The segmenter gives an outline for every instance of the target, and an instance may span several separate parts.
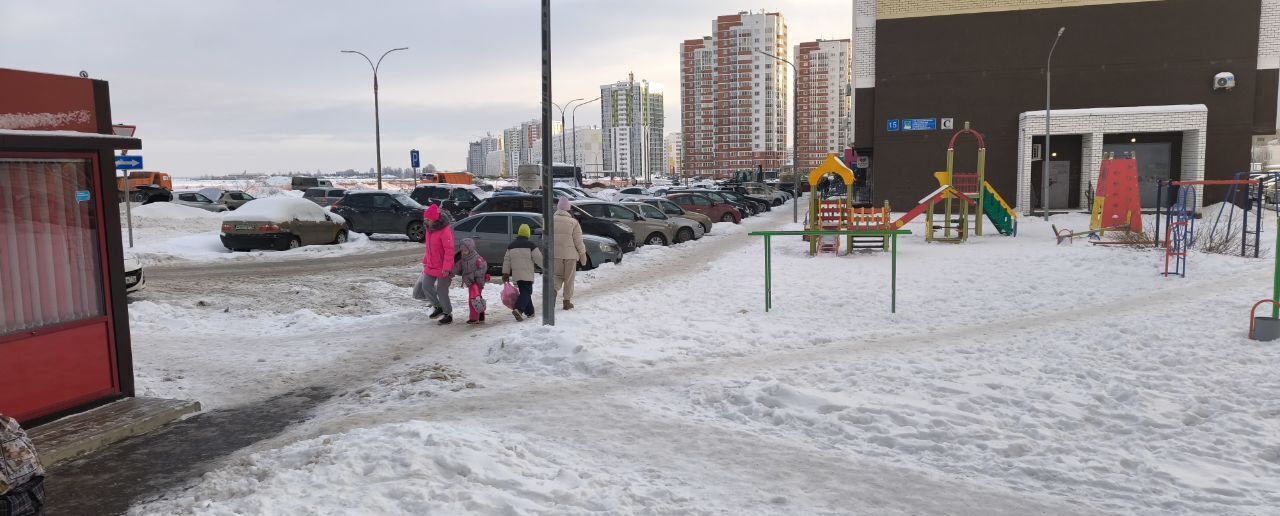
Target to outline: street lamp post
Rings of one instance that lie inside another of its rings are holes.
[[[573,157],[573,165],[576,171],[577,167],[577,158],[576,153],[577,149],[576,142],[576,110],[581,107],[596,101],[600,100],[600,96],[582,103],[574,107],[571,113],[571,122],[573,126],[573,142],[575,147],[575,151]]]
[[[798,111],[797,107],[798,83],[799,78],[797,68],[792,62],[761,50],[756,50],[760,53],[767,56],[789,65],[793,71],[794,75],[792,93],[792,130],[793,134],[792,151],[792,160],[793,186],[795,194],[795,198],[793,201],[793,223],[798,222],[798,209],[799,199],[801,194],[799,166],[798,161]]]
[[[551,20],[551,0],[541,0],[542,97],[541,116],[544,136],[542,140],[543,163],[542,168],[542,206],[544,233],[542,303],[542,321],[544,325],[554,326],[555,322],[553,309],[555,296],[552,281],[554,273],[554,204],[552,170],[550,165],[551,143],[550,136],[552,113]]]
[[[373,74],[373,85],[375,104],[375,141],[377,157],[376,161],[377,167],[377,189],[382,190],[382,169],[380,145],[380,119],[378,93],[378,80],[377,73],[382,59],[392,52],[400,50],[408,50],[408,47],[401,47],[392,49],[385,52],[379,59],[376,64],[366,55],[362,52],[350,50],[342,50],[341,53],[346,53],[357,54],[365,58],[370,64]]]
[[[582,98],[578,98],[567,102],[562,108],[560,105],[553,102],[552,104],[559,112],[561,116],[562,131],[561,138],[561,143],[562,157],[566,153],[565,138],[565,111],[575,102],[585,100]],[[554,160],[550,157],[548,157],[543,159],[554,164]],[[545,138],[551,138],[550,133]]]
[[[1045,121],[1045,149],[1042,158],[1042,203],[1044,220],[1048,222],[1049,216],[1049,175],[1050,161],[1052,157],[1050,150],[1050,138],[1051,134],[1050,119],[1051,115],[1050,110],[1050,69],[1053,53],[1059,40],[1065,31],[1065,27],[1061,27],[1059,30],[1051,47],[1046,64],[1046,98]]]

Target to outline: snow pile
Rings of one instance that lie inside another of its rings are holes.
[[[608,375],[615,363],[594,354],[580,337],[573,322],[560,322],[554,327],[542,326],[535,320],[520,328],[492,340],[487,352],[487,362],[515,364],[529,371],[558,376],[578,375],[597,376]]]
[[[639,472],[616,471],[598,458],[565,448],[552,442],[509,432],[501,433],[470,425],[412,421],[353,430],[347,433],[298,442],[277,450],[252,454],[221,470],[207,474],[198,486],[182,493],[180,497],[135,508],[133,514],[505,514],[698,513],[692,493],[679,493]]]
[[[411,365],[400,371],[386,373],[376,381],[367,386],[344,393],[340,396],[340,400],[366,405],[383,405],[400,401],[419,403],[424,398],[481,387],[476,382],[472,381],[462,371],[441,363]]]
[[[153,219],[194,220],[209,220],[220,219],[222,215],[198,208],[167,202],[156,202],[143,205],[135,205],[131,207],[133,219]]]
[[[341,217],[325,210],[315,203],[308,200],[286,196],[251,200],[233,212],[226,212],[222,217],[227,220],[248,220],[274,222],[280,223],[295,220],[319,222],[326,221],[326,214],[337,223],[346,222]]]

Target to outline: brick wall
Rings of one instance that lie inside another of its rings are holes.
[[[1280,0],[1261,0],[1261,10],[1259,26],[1258,47],[1258,69],[1273,69],[1280,68]]]
[[[1160,0],[879,0],[877,14],[879,19],[905,18],[957,14],[1039,9],[1142,2]]]
[[[1182,132],[1181,180],[1203,180],[1205,176],[1205,136],[1207,127],[1208,109],[1202,105],[1183,106],[1161,106],[1099,109],[1055,110],[1051,113],[1051,129],[1054,135],[1082,135],[1081,192],[1082,204],[1090,184],[1097,184],[1105,134],[1156,132]],[[1045,119],[1043,111],[1022,113],[1019,119],[1019,143],[1017,153],[1018,166],[1016,208],[1020,213],[1029,214],[1032,207],[1027,201],[1031,196],[1031,164],[1032,136],[1044,136]],[[1197,202],[1203,204],[1203,199],[1198,197]]]

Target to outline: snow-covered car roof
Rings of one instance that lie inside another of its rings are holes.
[[[341,216],[326,210],[315,203],[304,199],[286,196],[278,196],[258,199],[247,202],[235,211],[228,212],[223,216],[224,221],[259,221],[281,223],[296,220],[319,222],[329,220],[340,224],[346,222]]]

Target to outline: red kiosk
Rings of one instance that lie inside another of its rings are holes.
[[[29,424],[134,394],[114,160],[114,149],[141,149],[140,140],[113,135],[107,81],[37,73],[0,68],[0,82],[6,93],[0,96],[0,412]]]

